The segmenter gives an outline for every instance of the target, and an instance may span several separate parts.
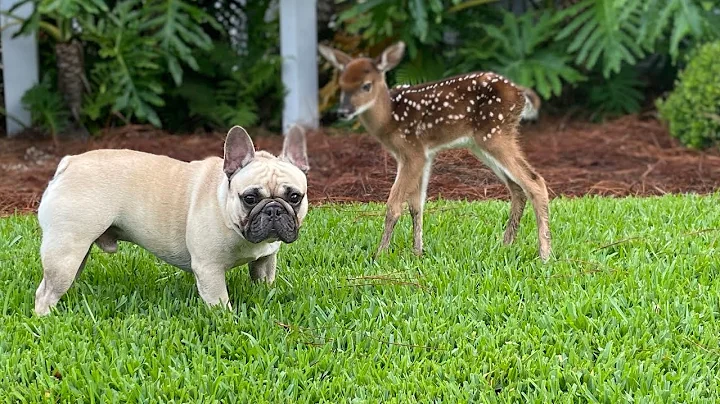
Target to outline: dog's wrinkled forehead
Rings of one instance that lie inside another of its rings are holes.
[[[257,151],[252,161],[233,176],[231,180],[230,186],[233,191],[239,193],[246,189],[253,187],[263,190],[270,196],[278,196],[283,194],[288,186],[296,188],[298,192],[306,193],[307,189],[307,179],[305,174],[301,170],[291,163],[283,160],[265,151]]]

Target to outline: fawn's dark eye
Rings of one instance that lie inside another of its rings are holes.
[[[290,194],[288,199],[290,203],[294,204],[298,204],[302,199],[301,195],[299,194],[300,193],[294,192]]]
[[[371,90],[372,84],[373,83],[366,83],[361,86],[363,87],[361,87],[364,92],[369,92]]]
[[[257,202],[257,197],[254,195],[245,195],[243,198],[244,203],[250,206],[252,206],[256,204]]]

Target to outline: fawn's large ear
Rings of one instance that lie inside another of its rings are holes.
[[[382,54],[375,59],[375,64],[378,70],[384,73],[392,69],[398,65],[403,58],[406,46],[403,41],[399,41],[385,49]]]
[[[309,165],[307,153],[305,130],[299,125],[296,124],[291,126],[285,137],[282,152],[280,158],[293,164],[306,174],[309,170]]]
[[[319,43],[318,47],[320,54],[327,60],[337,69],[341,71],[344,70],[345,67],[353,58],[342,51],[320,44]]]
[[[255,154],[253,142],[246,130],[239,126],[234,126],[229,131],[226,137],[224,148],[224,172],[229,178],[238,170],[246,166],[253,159]]]

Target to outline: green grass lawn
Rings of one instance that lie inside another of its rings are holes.
[[[32,316],[34,292],[42,276],[38,253],[40,235],[34,215],[0,219],[0,398],[5,401],[162,402],[399,402],[716,402],[720,397],[720,279],[720,230],[720,195],[631,199],[556,199],[551,205],[554,257],[544,266],[537,257],[535,218],[528,209],[515,244],[506,248],[501,241],[509,205],[503,202],[430,202],[425,217],[425,257],[413,256],[409,216],[404,216],[396,230],[391,251],[376,262],[371,259],[382,230],[382,205],[317,206],[311,210],[299,241],[280,250],[278,279],[273,286],[251,284],[245,266],[229,272],[228,282],[235,313],[208,309],[198,297],[192,276],[157,260],[139,248],[123,243],[117,255],[107,255],[94,248],[86,269],[51,316],[42,319]]]

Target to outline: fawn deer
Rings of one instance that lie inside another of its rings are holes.
[[[421,256],[423,251],[422,226],[427,187],[433,158],[439,151],[454,148],[466,148],[489,167],[509,189],[511,196],[511,208],[504,236],[504,244],[513,243],[528,197],[535,211],[538,234],[539,256],[546,262],[551,253],[551,238],[549,226],[548,195],[544,179],[527,162],[516,140],[520,120],[524,117],[532,118],[534,111],[533,103],[524,92],[506,78],[491,72],[473,72],[413,86],[403,85],[388,89],[384,74],[398,65],[404,55],[405,45],[402,41],[387,47],[379,57],[373,59],[364,57],[354,58],[341,51],[319,44],[320,54],[339,70],[340,103],[338,113],[342,119],[350,120],[357,116],[367,132],[374,136],[397,160],[397,175],[388,197],[383,234],[375,256],[388,249],[394,228],[402,212],[402,204],[407,201],[412,219],[414,252]]]

